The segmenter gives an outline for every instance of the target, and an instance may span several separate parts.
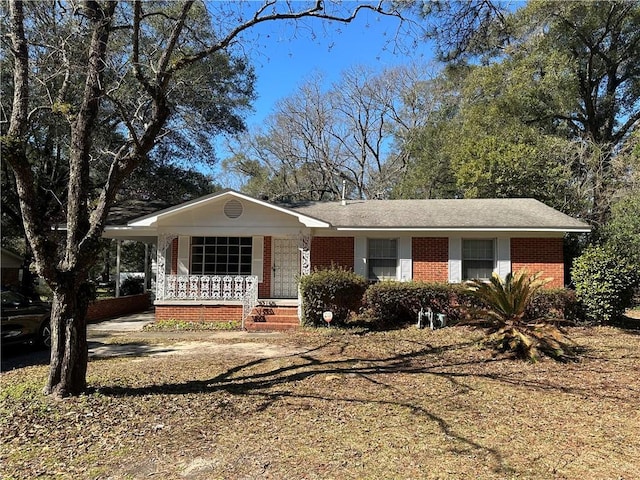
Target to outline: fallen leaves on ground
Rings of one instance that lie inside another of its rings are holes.
[[[640,417],[639,410],[640,337],[639,332],[600,327],[571,329],[571,336],[583,349],[582,361],[565,365],[548,360],[530,364],[495,355],[483,345],[483,333],[463,328],[449,328],[431,332],[414,328],[384,333],[307,330],[268,340],[273,348],[281,348],[281,355],[266,357],[237,354],[237,350],[206,350],[170,355],[101,359],[89,363],[88,379],[93,391],[83,396],[58,401],[40,394],[47,367],[30,367],[3,373],[0,409],[0,473],[2,478],[85,478],[90,479],[151,478],[380,479],[413,478],[454,479],[460,478],[599,479],[640,478]]]

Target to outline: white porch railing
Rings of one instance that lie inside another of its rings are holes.
[[[258,276],[234,276],[196,275],[178,275],[166,274],[163,282],[158,282],[158,286],[163,284],[163,290],[157,292],[157,300],[191,300],[195,301],[210,300],[222,300],[227,301],[232,300],[241,301],[243,305],[243,321],[251,312],[258,300]]]

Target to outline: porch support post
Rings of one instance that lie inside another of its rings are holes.
[[[148,289],[149,281],[149,244],[145,243],[144,265],[144,278],[143,293],[146,293]]]
[[[311,273],[310,250],[311,240],[311,236],[304,234],[300,234],[299,239],[299,247],[301,258],[301,272],[300,270],[301,275],[307,275]]]
[[[156,285],[156,298],[159,300],[165,300],[165,286],[166,264],[166,251],[168,247],[177,236],[174,234],[159,234],[157,244],[157,262]]]
[[[311,236],[301,232],[299,236],[300,264],[300,273],[302,277],[311,273],[310,251],[311,241]],[[302,304],[302,296],[300,286],[298,284],[298,317],[302,322],[302,315],[303,311]]]
[[[116,249],[116,270],[115,293],[115,297],[120,297],[120,276],[121,270],[121,248],[122,240],[118,239],[116,243],[117,248]]]

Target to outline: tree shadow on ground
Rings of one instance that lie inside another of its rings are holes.
[[[132,357],[170,353],[176,351],[174,348],[141,342],[114,343],[110,343],[94,341],[88,341],[89,355],[91,360],[105,359],[119,357]]]
[[[610,326],[618,328],[626,331],[631,334],[640,335],[640,318],[636,318],[636,314],[632,315],[628,314],[621,317],[621,318],[615,321],[610,322]]]
[[[500,451],[460,434],[441,416],[416,402],[375,398],[359,398],[356,391],[353,395],[326,394],[326,396],[295,392],[291,389],[272,391],[275,387],[290,385],[316,376],[338,376],[345,375],[359,377],[387,389],[395,389],[394,385],[385,382],[377,377],[383,374],[403,373],[408,374],[429,374],[447,376],[433,367],[417,365],[415,361],[426,355],[436,355],[444,351],[469,347],[473,342],[442,347],[424,346],[416,351],[388,356],[378,359],[350,357],[327,361],[313,356],[330,347],[332,352],[343,352],[342,348],[333,341],[301,353],[266,359],[255,359],[233,367],[208,380],[196,380],[173,384],[154,385],[136,388],[115,386],[99,388],[100,394],[117,397],[177,394],[205,393],[215,391],[224,391],[233,395],[248,395],[256,398],[256,411],[263,411],[282,399],[295,399],[402,407],[409,409],[412,413],[436,424],[444,435],[486,455],[493,459],[497,473],[513,472],[511,468],[506,465]],[[258,366],[290,357],[293,363],[259,372],[252,371]],[[446,367],[469,365],[477,362],[446,363]],[[451,377],[451,382],[460,385],[456,378]]]
[[[430,375],[447,380],[460,395],[474,389],[472,382],[464,379],[483,378],[506,385],[541,391],[552,391],[570,395],[594,394],[590,390],[572,387],[539,379],[525,379],[509,370],[503,373],[500,369],[478,370],[474,366],[512,361],[503,357],[479,360],[464,357],[452,360],[443,359],[442,355],[447,352],[462,351],[476,345],[476,341],[437,347],[425,343],[413,342],[415,350],[376,358],[346,354],[344,342],[330,340],[324,344],[300,353],[272,358],[258,358],[237,365],[209,379],[139,387],[115,386],[100,387],[99,392],[103,395],[118,397],[155,395],[182,395],[222,391],[234,395],[250,396],[255,399],[256,411],[263,411],[282,399],[299,399],[358,404],[403,407],[437,425],[443,434],[492,458],[497,473],[514,473],[505,462],[500,451],[462,434],[444,418],[426,404],[424,398],[399,394],[391,398],[384,398],[364,395],[357,391],[347,393],[336,390],[328,389],[320,394],[296,391],[295,384],[319,376],[343,378],[358,377],[390,391],[398,390],[389,374],[420,375]],[[283,364],[283,359],[290,359],[289,363]],[[256,367],[262,367],[260,371],[256,371]]]

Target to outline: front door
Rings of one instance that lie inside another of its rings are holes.
[[[300,266],[299,261],[300,257],[297,239],[283,238],[273,238],[273,244],[272,267],[272,294],[273,298],[296,298],[298,294],[297,287],[297,278],[300,272]]]

